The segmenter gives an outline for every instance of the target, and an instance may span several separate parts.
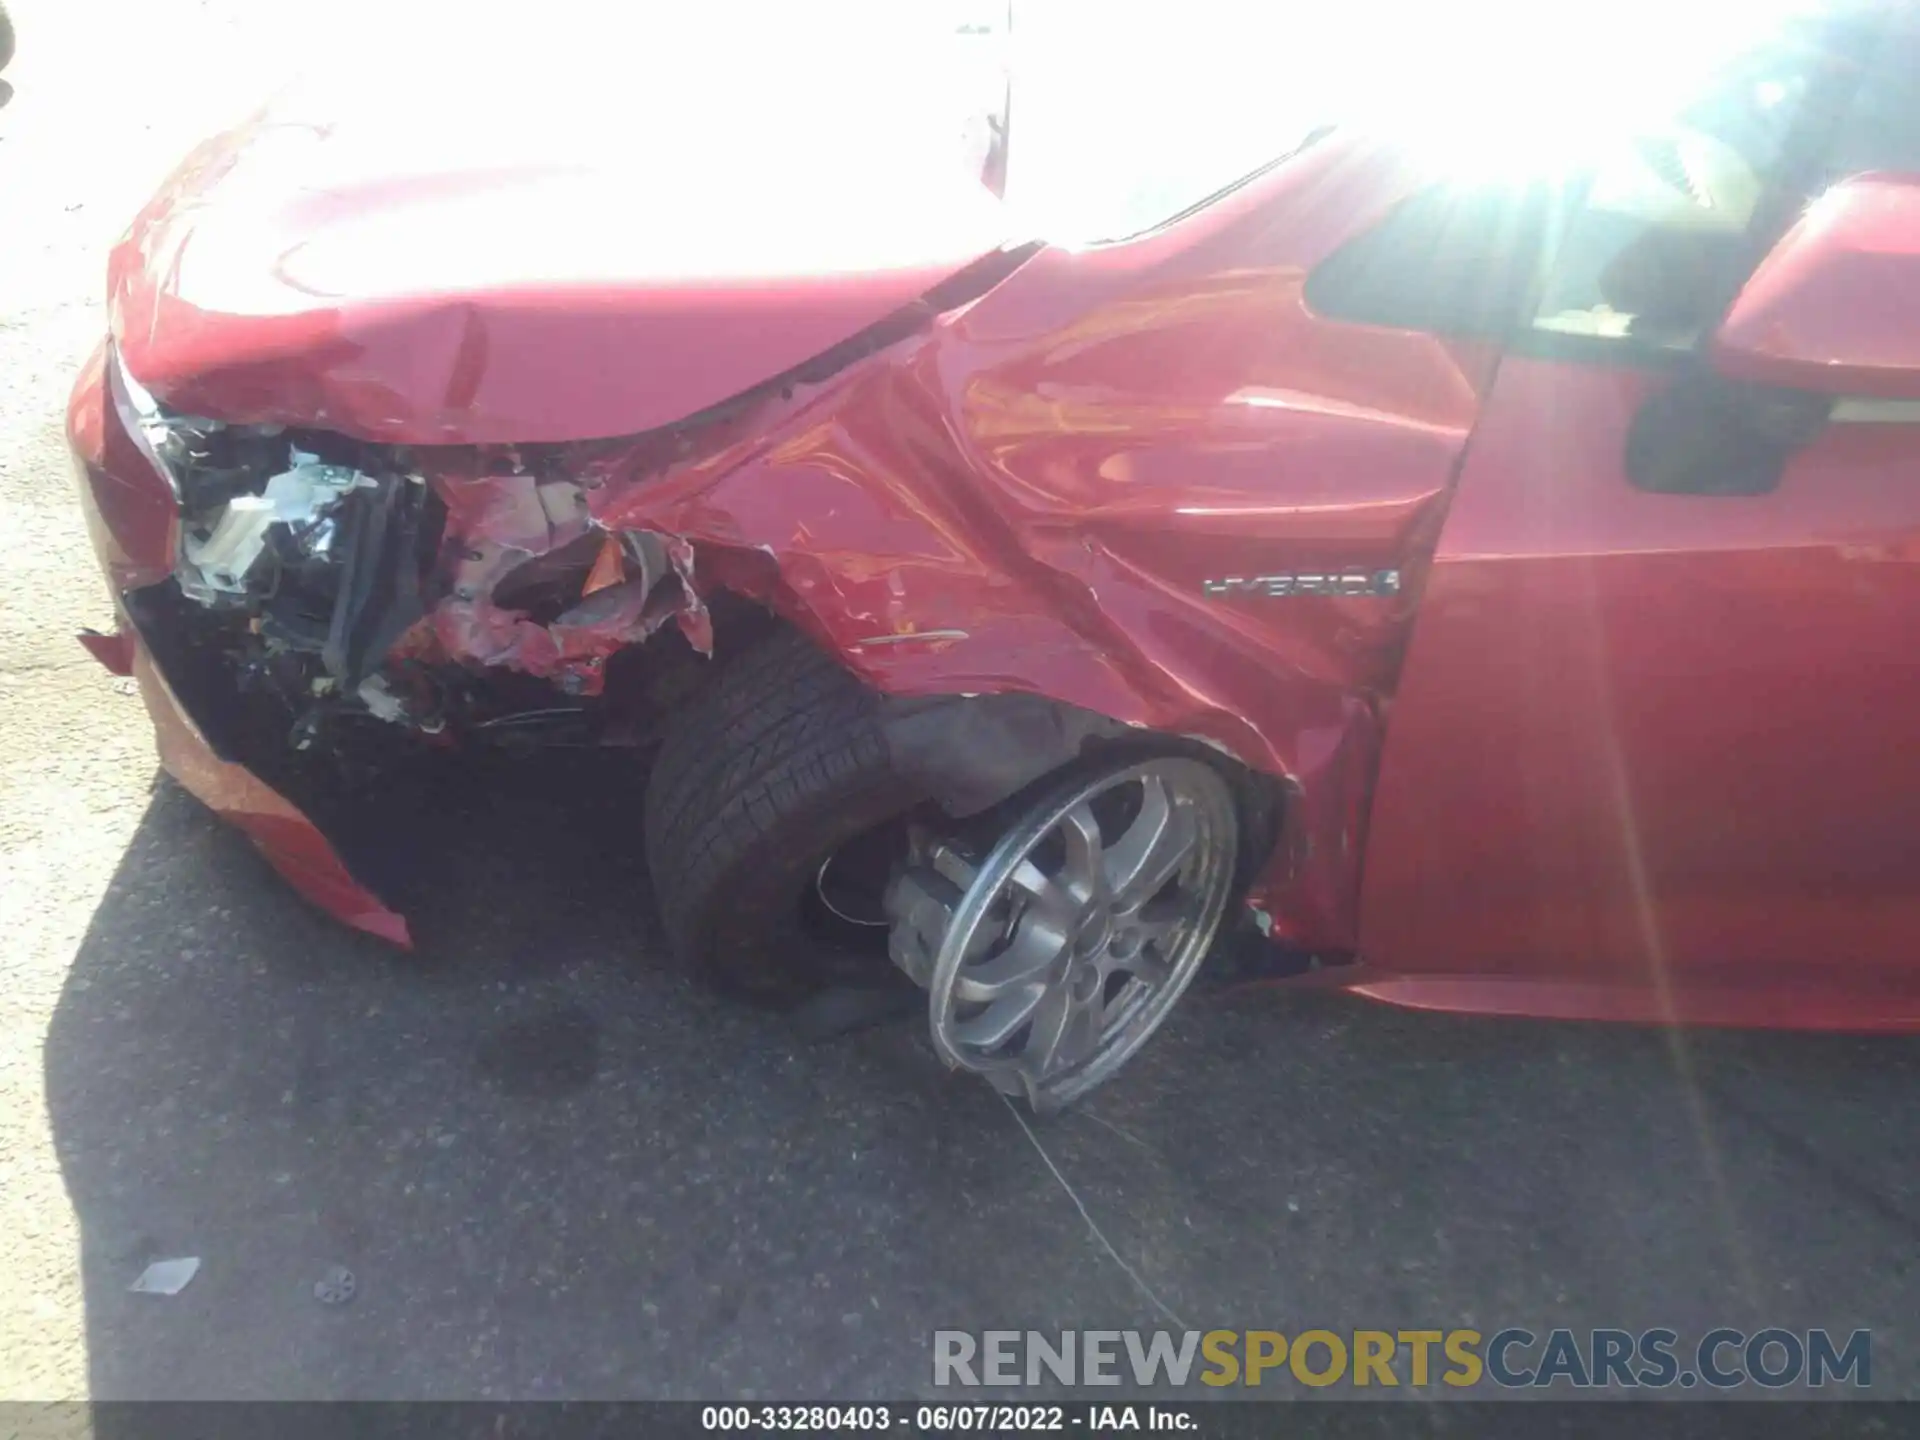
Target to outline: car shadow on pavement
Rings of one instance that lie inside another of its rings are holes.
[[[403,777],[392,789],[392,845],[414,858],[416,954],[401,954],[337,926],[293,897],[242,840],[163,780],[79,949],[45,1043],[46,1091],[59,1158],[79,1223],[94,1398],[892,1397],[930,1394],[935,1328],[1672,1326],[1873,1326],[1876,1395],[1912,1394],[1920,1164],[1908,1118],[1920,1108],[1920,1051],[1909,1041],[1710,1035],[1417,1016],[1341,998],[1263,992],[1192,997],[1129,1071],[1076,1112],[1023,1128],[986,1086],[941,1071],[915,1022],[809,1045],[782,1018],[739,1009],[692,988],[660,957],[639,853],[638,778],[596,782],[532,761]],[[196,1256],[199,1272],[173,1297],[128,1292],[151,1260]]]

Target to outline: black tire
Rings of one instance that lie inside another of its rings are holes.
[[[885,979],[889,968],[882,952],[851,957],[809,928],[803,909],[826,857],[857,835],[905,814],[924,799],[919,787],[893,772],[874,694],[801,636],[783,629],[765,637],[728,664],[671,724],[648,785],[645,804],[646,849],[659,909],[671,946],[697,975],[744,999],[782,1007],[798,1004],[826,984],[853,982],[859,972]]]

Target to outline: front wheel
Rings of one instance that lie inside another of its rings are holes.
[[[807,1000],[824,986],[877,989],[905,975],[927,992],[933,1045],[948,1065],[977,1073],[1043,1112],[1067,1104],[1113,1075],[1151,1036],[1196,976],[1236,890],[1242,819],[1236,790],[1217,765],[1190,754],[1121,749],[1088,756],[967,822],[949,820],[892,762],[875,695],[795,633],[778,632],[739,657],[678,717],[657,759],[646,797],[646,847],[660,911],[674,948],[702,976],[743,997],[785,1006]]]
[[[924,800],[920,786],[894,771],[874,694],[798,634],[778,630],[739,656],[675,719],[653,767],[645,802],[646,850],[660,913],[673,947],[696,973],[739,997],[780,1007],[798,1004],[828,985],[888,985],[899,978],[887,960],[886,921],[879,902],[891,861],[905,846],[905,817]]]
[[[1185,755],[1096,758],[1073,768],[1030,804],[978,861],[943,841],[920,842],[889,891],[896,960],[928,990],[933,1044],[950,1065],[974,1071],[1043,1112],[1064,1106],[1112,1076],[1145,1044],[1192,982],[1215,938],[1234,891],[1240,827],[1234,792],[1215,766]]]

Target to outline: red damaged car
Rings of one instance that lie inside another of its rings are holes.
[[[272,112],[197,151],[134,223],[111,260],[111,336],[80,377],[68,417],[89,521],[122,621],[88,647],[141,685],[168,769],[251,837],[297,889],[350,924],[407,945],[409,930],[319,816],[343,758],[370,729],[430,746],[658,740],[645,802],[645,848],[668,935],[692,967],[745,996],[790,1005],[886,959],[926,991],[938,1053],[1043,1107],[1073,1099],[1130,1057],[1228,934],[1270,952],[1265,972],[1418,1007],[1506,1014],[1888,1030],[1920,1028],[1920,108],[1908,18],[1876,6],[1751,25],[1618,125],[1543,100],[1492,105],[1490,128],[1342,123],[1305,127],[1252,173],[1121,240],[1065,245],[1031,233],[979,174],[921,160],[885,122],[798,147],[716,123],[598,145],[522,95],[505,123]],[[1019,86],[987,169],[1022,164]]]

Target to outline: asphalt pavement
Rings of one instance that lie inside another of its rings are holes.
[[[1672,1328],[1872,1328],[1875,1395],[1920,1397],[1915,1259],[1920,1232],[1920,1043],[1891,1039],[1659,1031],[1419,1016],[1340,997],[1264,993],[1194,996],[1132,1067],[1079,1111],[1025,1128],[987,1087],[943,1073],[912,1022],[824,1044],[690,988],[665,960],[647,900],[635,773],[584,789],[565,760],[428,769],[406,779],[419,951],[402,955],[313,913],[233,834],[157,772],[138,697],[87,659],[70,636],[110,616],[72,495],[59,426],[70,375],[101,330],[105,248],[177,155],[293,63],[382,32],[378,6],[256,7],[237,0],[10,0],[21,38],[0,140],[0,1398],[895,1397],[929,1394],[935,1328]],[[151,1260],[193,1256],[201,1268],[177,1296],[129,1293]],[[356,1279],[345,1304],[319,1294],[340,1267]],[[510,76],[475,96],[510,104]]]

